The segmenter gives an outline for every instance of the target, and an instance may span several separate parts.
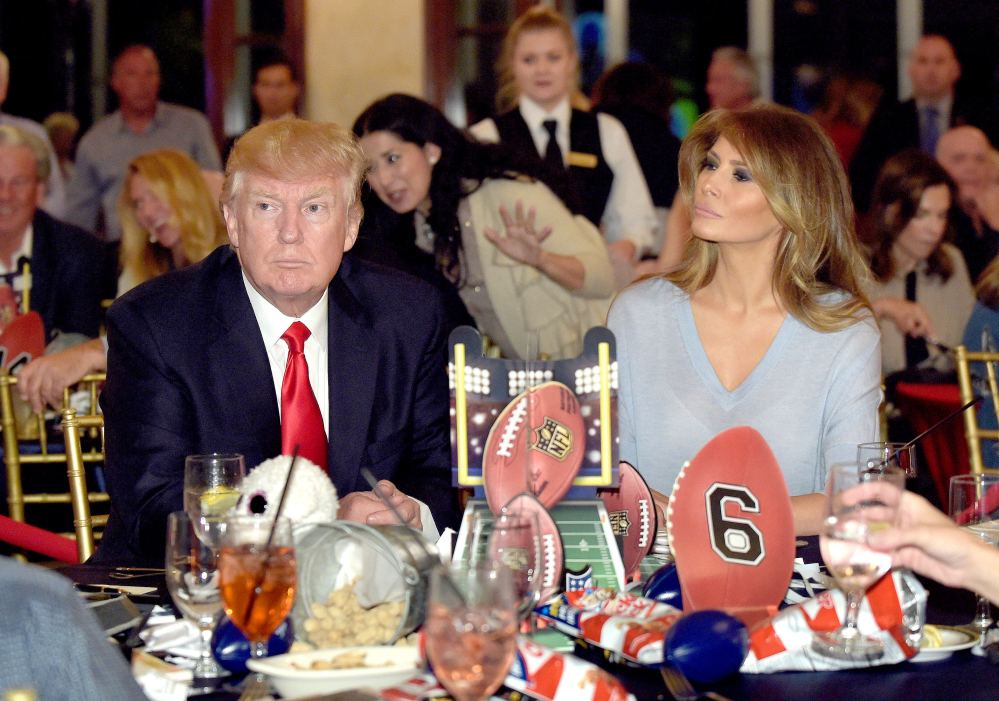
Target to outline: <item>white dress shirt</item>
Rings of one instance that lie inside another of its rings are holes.
[[[638,254],[651,250],[654,231],[659,224],[648,188],[626,130],[615,117],[598,112],[597,120],[603,158],[615,176],[601,220],[601,229],[607,241],[631,240]],[[531,133],[539,155],[543,157],[550,136],[542,122],[551,119],[557,120],[556,137],[565,162],[571,147],[569,143],[569,125],[572,109],[567,97],[549,113],[529,98],[520,96],[518,108]],[[493,119],[486,119],[470,127],[469,131],[478,141],[494,143],[501,139]]]
[[[280,417],[283,380],[289,352],[288,345],[281,337],[294,321],[301,321],[312,333],[305,342],[304,353],[308,364],[310,384],[319,406],[327,436],[329,436],[329,388],[328,365],[328,290],[324,291],[321,299],[300,318],[286,316],[263,297],[252,285],[243,272],[243,282],[267,351]]]
[[[19,272],[20,268],[18,262],[23,257],[30,261],[33,243],[33,225],[29,222],[22,237],[20,247],[12,253],[9,267],[7,261],[0,259],[0,275],[4,275]]]

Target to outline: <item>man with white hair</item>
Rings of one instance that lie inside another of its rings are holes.
[[[396,524],[396,516],[369,489],[359,470],[369,468],[409,526],[424,528],[432,516],[437,527],[456,526],[456,503],[451,481],[444,314],[440,293],[431,285],[404,274],[343,256],[356,241],[362,212],[359,194],[368,163],[352,134],[338,126],[291,118],[261,123],[238,140],[227,164],[221,203],[231,246],[219,248],[200,263],[149,281],[118,299],[108,312],[108,376],[101,402],[106,417],[107,477],[112,513],[96,557],[102,561],[150,563],[161,562],[167,514],[183,508],[184,456],[197,453],[236,452],[244,455],[248,466],[294,450],[327,471],[339,494],[339,518],[371,524]]]
[[[992,159],[993,150],[986,134],[974,126],[960,126],[949,130],[941,136],[936,147],[936,158],[954,181],[958,190],[954,211],[955,244],[963,253],[972,281],[976,280],[982,271],[999,251],[999,185],[996,181],[996,166]]]
[[[749,106],[760,97],[760,80],[758,70],[752,58],[746,51],[734,46],[723,46],[714,51],[707,72],[707,81],[705,89],[709,100],[710,108],[741,109]]]
[[[150,47],[133,45],[123,49],[112,65],[111,86],[119,101],[119,109],[96,123],[81,139],[78,147],[74,174],[68,189],[67,220],[83,228],[103,235],[107,240],[118,241],[121,235],[116,208],[127,165],[137,156],[154,149],[175,148],[188,154],[206,171],[221,171],[221,160],[207,120],[204,115],[193,109],[159,101],[160,71],[158,60]],[[99,214],[103,214],[103,226],[99,226]]]
[[[908,148],[918,148],[933,156],[940,136],[950,127],[971,124],[990,130],[993,126],[986,109],[973,103],[954,89],[962,71],[954,47],[946,37],[930,33],[919,40],[909,57],[908,72],[912,85],[912,97],[900,103],[884,99],[873,114],[849,167],[854,201],[859,211],[867,211],[876,178],[884,162],[891,156]]]
[[[57,218],[63,218],[66,211],[66,196],[64,183],[59,171],[58,160],[44,127],[33,120],[4,113],[2,107],[7,98],[10,81],[10,63],[8,57],[0,50],[0,125],[11,125],[29,133],[41,140],[45,145],[48,151],[50,163],[49,175],[44,183],[45,189],[41,208],[50,215]]]

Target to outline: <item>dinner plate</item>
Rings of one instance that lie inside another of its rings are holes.
[[[930,662],[942,660],[947,658],[957,651],[969,649],[977,643],[979,637],[977,633],[967,628],[937,625],[936,627],[940,633],[943,643],[941,647],[922,647],[919,653],[909,661],[914,662]]]

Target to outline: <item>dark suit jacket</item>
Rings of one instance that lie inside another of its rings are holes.
[[[108,379],[101,399],[106,419],[107,479],[112,505],[110,521],[96,557],[99,561],[160,563],[163,558],[166,515],[182,508],[184,456],[210,452],[242,452],[249,469],[281,452],[278,404],[265,347],[243,284],[238,260],[228,247],[220,247],[201,263],[150,281],[117,300],[108,313]],[[455,497],[450,481],[450,450],[444,326],[439,293],[427,284],[405,274],[361,261],[345,259],[329,288],[330,470],[339,495],[370,488],[358,472],[365,465],[379,478],[391,479],[405,492],[428,503],[439,527],[456,524]]]
[[[869,210],[872,192],[881,167],[889,157],[906,149],[920,147],[919,128],[919,118],[914,98],[899,103],[884,98],[873,114],[854,155],[850,168],[850,176],[854,201],[858,211],[865,212]],[[956,93],[951,110],[950,127],[972,125],[981,128],[994,144],[996,139],[994,119],[986,109],[968,101]]]
[[[103,244],[83,229],[55,219],[39,209],[32,220],[33,236],[31,263],[32,283],[31,287],[30,308],[38,312],[43,320],[48,341],[56,330],[96,337],[100,331],[101,313],[100,302],[105,293],[106,257]]]

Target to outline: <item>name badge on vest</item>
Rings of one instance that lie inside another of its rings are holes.
[[[585,168],[596,168],[598,164],[598,157],[594,154],[569,151],[567,158],[568,166],[571,166]]]

